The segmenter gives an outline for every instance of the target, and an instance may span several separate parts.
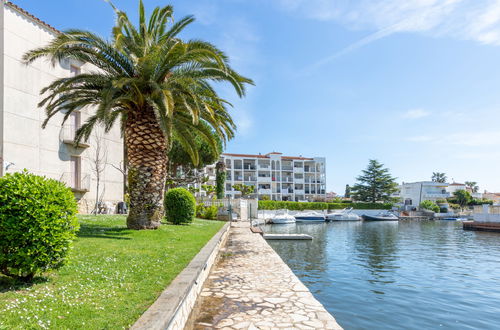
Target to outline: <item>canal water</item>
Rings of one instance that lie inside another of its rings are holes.
[[[345,329],[500,329],[500,233],[463,231],[461,222],[436,221],[365,222],[360,221],[310,224],[265,225],[265,233],[307,233],[315,238],[311,241],[267,241],[317,298]]]

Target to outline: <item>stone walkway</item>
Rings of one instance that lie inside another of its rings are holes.
[[[221,251],[222,255],[219,262],[215,266],[206,282],[186,329],[338,329],[342,329],[335,320],[313,296],[261,236],[250,232],[248,223],[233,223],[226,247]]]

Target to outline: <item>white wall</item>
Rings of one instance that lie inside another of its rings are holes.
[[[64,62],[53,65],[45,60],[38,60],[28,66],[22,63],[22,56],[31,49],[45,45],[55,36],[55,32],[14,9],[6,5],[3,12],[4,16],[3,22],[4,30],[2,35],[5,40],[2,55],[2,62],[5,68],[3,77],[4,85],[2,89],[4,96],[3,109],[3,161],[15,163],[7,172],[19,171],[25,168],[33,173],[60,180],[65,174],[71,171],[69,159],[71,155],[80,155],[82,159],[82,176],[89,175],[92,179],[89,192],[76,194],[82,200],[82,204],[93,204],[95,193],[95,177],[90,168],[92,148],[76,148],[62,142],[62,113],[53,117],[45,129],[40,128],[45,117],[44,111],[36,106],[42,99],[38,92],[57,78],[70,76],[69,61]],[[108,165],[103,175],[105,191],[104,200],[116,202],[123,200],[123,176],[119,171]],[[123,148],[118,125],[105,138],[105,143],[108,154],[108,162],[118,166],[123,159]],[[90,109],[82,109],[82,123],[89,115]],[[83,73],[90,68],[84,64],[81,68]]]

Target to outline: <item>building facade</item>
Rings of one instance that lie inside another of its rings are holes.
[[[285,156],[277,151],[263,155],[239,154],[232,154],[228,153],[222,154],[221,159],[225,164],[227,174],[225,188],[225,192],[226,196],[236,198],[241,197],[241,193],[233,188],[234,185],[239,184],[251,185],[255,187],[255,192],[249,197],[261,199],[266,198],[271,200],[284,201],[305,201],[324,200],[326,197],[326,174],[325,170],[326,162],[325,158],[321,157],[308,158],[304,157]],[[209,168],[207,173],[215,179],[215,172]]]
[[[41,101],[40,90],[58,78],[76,75],[89,70],[89,65],[67,59],[54,64],[44,60],[38,60],[28,66],[23,63],[22,58],[27,51],[45,45],[60,32],[46,23],[13,4],[4,0],[0,0],[0,158],[4,164],[0,168],[0,175],[26,169],[32,173],[59,180],[71,187],[80,203],[81,212],[91,212],[97,197],[96,188],[97,184],[95,170],[97,158],[100,159],[102,169],[100,187],[99,200],[113,204],[123,200],[123,174],[113,166],[120,167],[123,163],[123,145],[119,128],[115,128],[108,134],[96,131],[89,141],[75,146],[73,142],[76,131],[89,115],[89,109],[84,108],[71,114],[64,126],[61,125],[64,114],[60,113],[53,117],[44,130],[41,126],[45,118],[45,112],[36,105]]]
[[[454,192],[461,190],[466,190],[471,192],[472,197],[482,199],[484,194],[478,193],[472,193],[468,187],[464,184],[458,183],[442,183],[430,181],[421,181],[423,182],[403,183],[399,186],[398,191],[392,196],[395,197],[400,198],[402,204],[403,204],[407,207],[418,207],[422,201],[429,200],[435,202],[439,200],[444,200],[450,197],[453,197]]]

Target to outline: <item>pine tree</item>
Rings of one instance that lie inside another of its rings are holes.
[[[394,177],[391,176],[388,169],[382,164],[376,160],[369,160],[369,163],[367,167],[357,179],[358,182],[352,187],[351,193],[353,198],[358,201],[371,202],[387,202],[392,200],[391,195],[392,194],[397,191],[397,185]]]

